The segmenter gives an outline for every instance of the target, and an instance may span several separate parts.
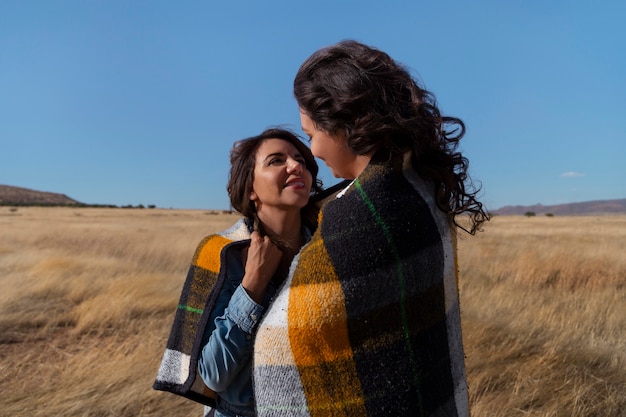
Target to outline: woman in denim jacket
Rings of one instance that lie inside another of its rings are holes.
[[[232,207],[244,216],[228,230],[205,237],[197,248],[182,292],[173,327],[154,388],[174,392],[205,404],[205,416],[230,417],[255,415],[252,387],[252,352],[256,327],[265,309],[286,275],[293,257],[309,239],[316,226],[317,209],[310,198],[321,190],[321,182],[317,179],[318,167],[310,150],[297,136],[287,130],[274,128],[265,131],[259,135],[236,142],[231,152],[231,168],[227,187]]]

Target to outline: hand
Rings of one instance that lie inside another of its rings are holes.
[[[251,233],[251,243],[247,253],[247,258],[245,261],[245,272],[242,282],[242,286],[256,303],[261,304],[268,284],[276,272],[282,257],[282,252],[271,240],[267,235],[263,237],[257,232]]]

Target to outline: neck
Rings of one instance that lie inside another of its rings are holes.
[[[352,173],[351,178],[347,179],[353,179],[359,176],[363,172],[370,162],[372,158],[371,153],[366,155],[355,155],[352,166]]]
[[[301,219],[300,209],[291,211],[277,210],[259,210],[258,214],[259,220],[266,234],[276,242],[283,244],[286,248],[297,252],[300,248],[302,244]]]

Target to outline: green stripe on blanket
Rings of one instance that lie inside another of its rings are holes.
[[[354,183],[355,187],[365,202],[370,211],[376,220],[376,222],[381,228],[391,248],[393,254],[399,281],[400,305],[403,329],[405,341],[409,355],[408,355],[415,382],[415,386],[421,386],[419,375],[418,367],[410,337],[409,321],[406,308],[406,285],[403,267],[398,250],[394,242],[393,237],[388,227],[376,209],[376,207],[363,188],[358,178],[356,178]],[[422,404],[421,391],[417,391],[417,400],[419,404],[420,411],[420,415],[424,415]]]

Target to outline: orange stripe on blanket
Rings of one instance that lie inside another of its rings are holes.
[[[232,241],[216,234],[206,241],[199,251],[195,260],[195,265],[215,273],[218,273],[220,269],[220,252],[224,246]]]
[[[322,241],[315,239],[303,250],[290,287],[289,305],[288,309],[289,339],[295,362],[299,370],[302,383],[312,417],[323,415],[343,416],[350,415],[365,415],[364,402],[360,383],[353,358],[353,353],[348,336],[347,317],[342,289]]]

